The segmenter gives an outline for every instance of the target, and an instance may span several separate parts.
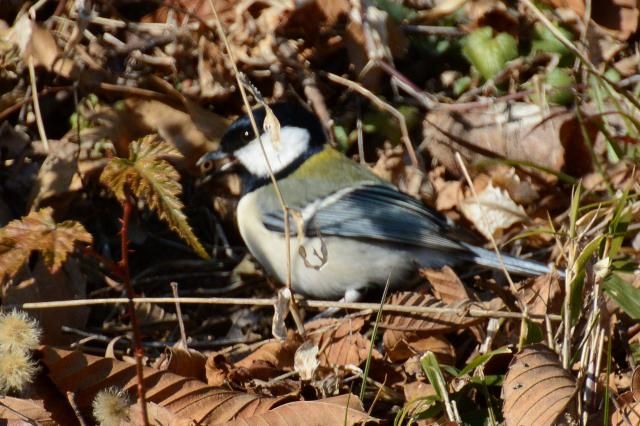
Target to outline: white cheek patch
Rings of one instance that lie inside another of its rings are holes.
[[[280,172],[292,163],[307,151],[310,141],[310,133],[304,128],[290,126],[286,126],[280,129],[280,142],[279,146],[275,146],[267,133],[262,133],[261,138],[267,158],[274,174]],[[252,175],[263,178],[269,176],[268,166],[267,166],[264,155],[260,146],[260,141],[256,138],[243,147],[233,153],[234,155]]]

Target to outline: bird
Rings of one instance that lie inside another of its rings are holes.
[[[317,116],[303,106],[290,102],[281,102],[252,109],[260,136],[255,136],[249,115],[240,116],[224,132],[217,150],[206,153],[196,162],[206,178],[233,172],[238,173],[243,184],[243,191],[237,204],[236,215],[240,235],[251,253],[268,274],[284,284],[290,275],[292,291],[310,298],[351,302],[362,300],[368,289],[404,290],[418,282],[418,268],[435,268],[473,264],[526,276],[534,276],[550,272],[548,265],[502,254],[502,263],[495,252],[464,241],[463,232],[443,215],[407,194],[329,145],[322,125]],[[290,258],[287,262],[286,222],[289,228]],[[279,123],[279,133],[272,130],[273,115]],[[290,214],[287,222],[278,191]]]

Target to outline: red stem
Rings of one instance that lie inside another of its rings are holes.
[[[148,417],[146,404],[145,391],[143,383],[144,379],[143,372],[143,361],[144,351],[142,345],[141,335],[133,301],[135,295],[130,281],[128,237],[127,238],[130,219],[133,207],[130,197],[127,196],[123,204],[123,213],[121,233],[121,257],[120,266],[124,283],[129,301],[128,307],[133,333],[133,349],[136,361],[137,387],[138,399],[141,405],[141,412],[143,425],[148,426]]]

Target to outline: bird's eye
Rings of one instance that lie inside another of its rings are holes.
[[[245,130],[241,133],[241,137],[244,142],[248,142],[252,139],[251,135],[251,131],[247,129],[248,130]]]
[[[213,162],[209,160],[207,160],[202,163],[200,167],[201,168],[201,172],[204,173],[210,171],[213,167]]]

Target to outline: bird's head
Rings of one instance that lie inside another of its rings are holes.
[[[239,172],[252,186],[269,180],[269,170],[265,157],[265,153],[272,171],[276,177],[284,176],[293,171],[309,157],[323,148],[326,140],[322,126],[317,117],[302,106],[290,103],[277,103],[269,106],[280,126],[279,141],[272,141],[272,132],[265,130],[264,124],[267,114],[264,107],[254,109],[253,113],[260,136],[255,135],[248,115],[243,115],[231,124],[222,137],[219,149],[208,153],[201,157],[197,164],[203,173],[210,176],[235,171]],[[260,142],[264,148],[264,154],[261,147]]]

